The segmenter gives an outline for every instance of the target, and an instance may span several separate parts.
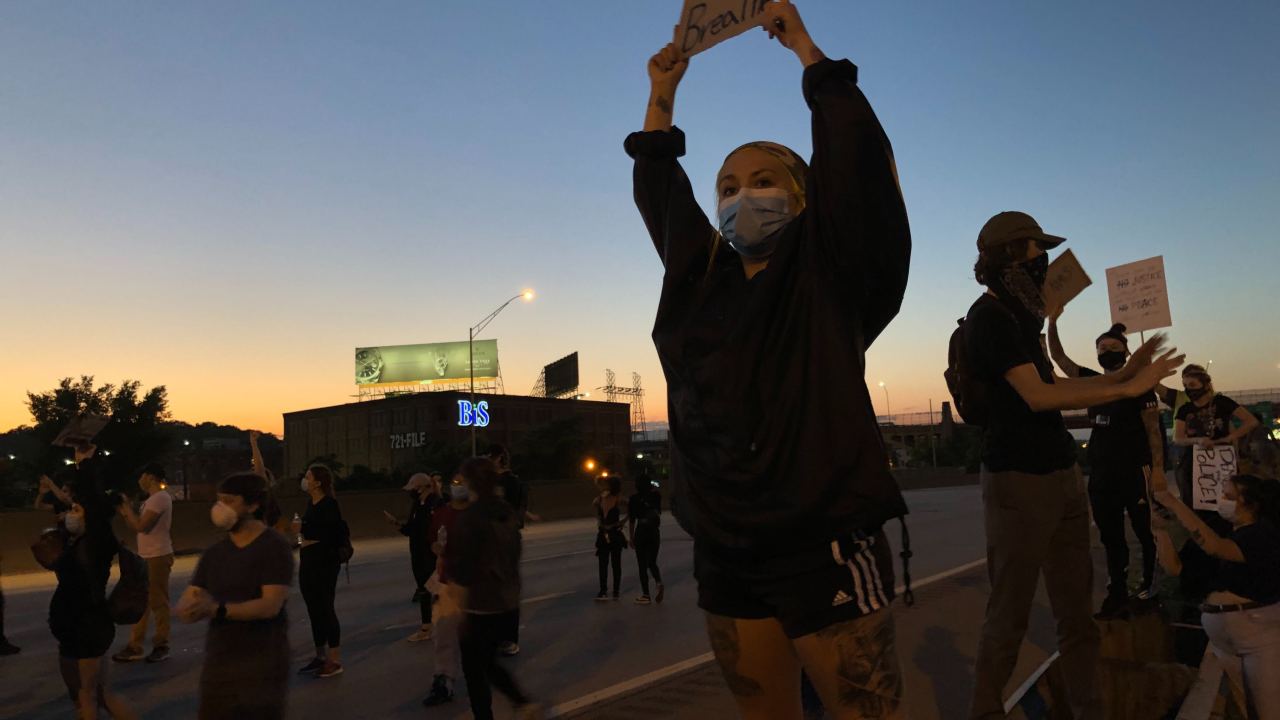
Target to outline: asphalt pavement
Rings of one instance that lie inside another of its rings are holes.
[[[733,716],[732,706],[704,662],[709,649],[695,602],[691,540],[668,518],[660,560],[668,593],[664,605],[639,606],[632,602],[638,591],[633,555],[624,556],[623,600],[598,604],[593,519],[532,525],[525,534],[521,653],[510,665],[529,692],[564,716],[624,717],[624,709],[679,683],[702,682],[704,693],[678,692],[662,706],[668,711],[708,703],[701,720]],[[450,705],[427,711],[420,704],[433,676],[432,643],[410,644],[404,640],[417,628],[417,607],[410,602],[413,586],[405,540],[398,537],[358,542],[348,581],[345,574],[339,581],[337,610],[343,626],[343,675],[327,680],[297,677],[291,684],[290,718],[469,718],[465,694]],[[949,717],[946,708],[962,701],[971,680],[971,663],[986,590],[980,561],[984,552],[980,490],[975,486],[909,492],[914,578],[923,584],[915,609],[899,609],[900,654],[907,667],[914,717]],[[41,574],[4,578],[8,636],[24,650],[21,655],[0,659],[0,716],[35,719],[68,717],[70,705],[57,673],[56,646],[45,625],[52,576]],[[111,665],[110,683],[146,718],[193,718],[205,627],[174,623],[171,660],[159,665]],[[1039,608],[1017,677],[1027,677],[1052,647],[1052,625],[1046,627]],[[304,605],[295,590],[289,602],[295,665],[304,664],[312,652]],[[175,602],[189,578],[194,559],[183,559],[176,564],[171,587]],[[127,640],[127,628],[118,628],[114,652]],[[500,717],[509,716],[504,701],[494,703]],[[896,548],[897,525],[886,528]],[[658,712],[645,717],[676,717]]]

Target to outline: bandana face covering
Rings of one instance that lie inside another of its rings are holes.
[[[1002,271],[996,291],[1018,304],[1037,321],[1042,322],[1047,315],[1043,295],[1043,289],[1047,276],[1049,261],[1047,254],[1042,254],[1036,258],[1018,263],[1011,264]]]
[[[720,232],[732,248],[742,256],[751,259],[762,259],[771,256],[776,248],[781,229],[787,225],[793,217],[789,210],[789,200],[787,192],[780,188],[748,188],[722,201],[719,208]]]

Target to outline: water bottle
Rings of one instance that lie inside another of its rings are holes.
[[[292,522],[296,524],[301,524],[301,517],[299,513],[295,512]],[[302,545],[303,539],[302,535],[299,531],[297,538],[297,545],[300,546]]]

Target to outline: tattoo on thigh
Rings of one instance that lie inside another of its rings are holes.
[[[713,651],[729,689],[736,697],[754,697],[763,694],[763,689],[759,682],[740,673],[738,668],[741,652],[737,628],[734,619],[711,615],[707,615],[708,634]]]
[[[832,626],[819,632],[817,636],[825,641],[836,655],[837,679],[839,683],[839,701],[842,706],[857,710],[860,715],[867,717],[882,717],[891,715],[899,710],[903,694],[902,676],[896,652],[894,624],[887,609],[875,614]]]

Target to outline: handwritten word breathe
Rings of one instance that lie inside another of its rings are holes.
[[[767,0],[742,0],[730,2],[712,0],[707,2],[688,3],[679,28],[682,55],[688,56],[705,49],[718,42],[738,34],[756,24],[756,19],[762,12]]]

